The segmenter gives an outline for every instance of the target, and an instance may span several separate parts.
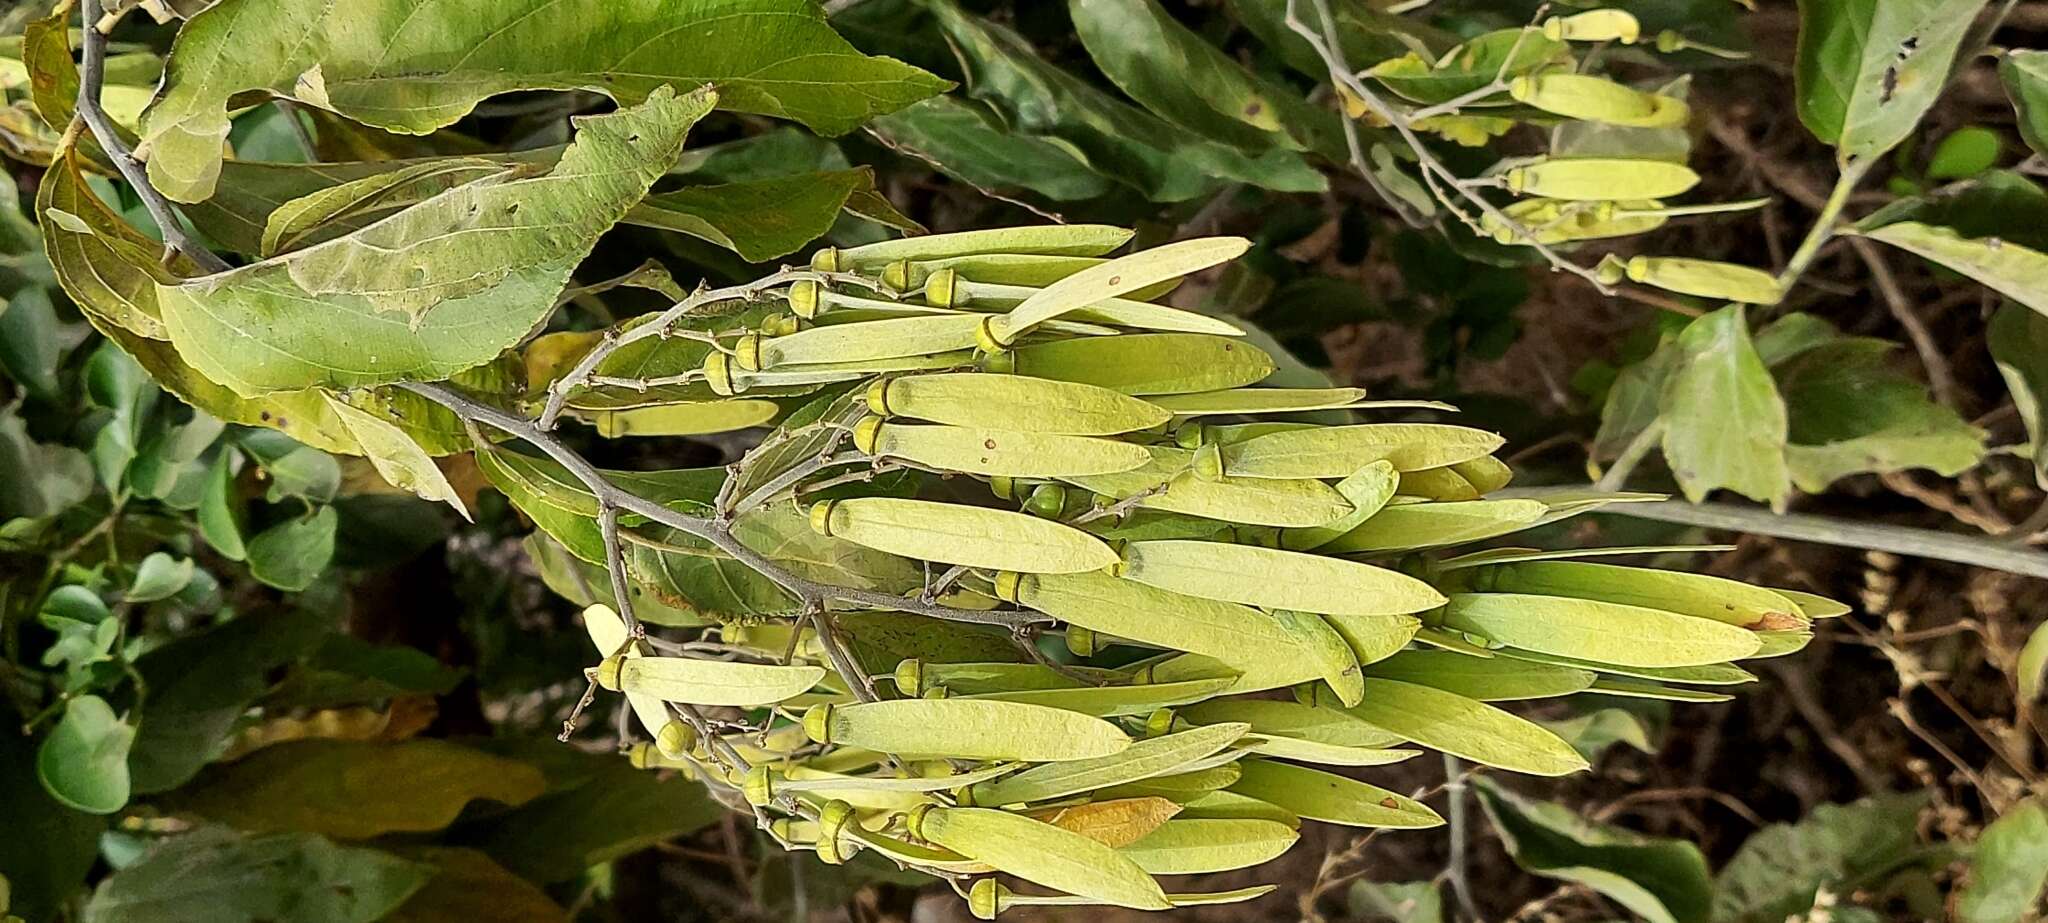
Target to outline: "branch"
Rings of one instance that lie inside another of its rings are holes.
[[[1773,513],[1764,509],[1719,502],[1689,503],[1677,500],[1615,504],[1600,508],[1599,513],[1711,528],[1730,530],[1867,551],[1877,551],[1983,567],[2025,576],[2048,578],[2048,553],[2014,546],[1992,539],[1904,526],[1859,523],[1826,516],[1798,513]],[[1540,499],[1557,494],[1583,496],[1588,486],[1510,489],[1496,496]]]
[[[701,288],[645,322],[626,330],[608,329],[599,343],[583,356],[570,372],[550,385],[546,402],[537,424],[538,431],[553,430],[569,393],[588,384],[596,368],[620,348],[650,337],[664,337],[672,335],[670,330],[677,322],[710,306],[724,302],[757,300],[775,287],[799,281],[834,282],[875,289],[877,283],[857,275],[786,267],[778,272],[747,283],[715,289]]]
[[[78,117],[84,122],[121,176],[132,186],[143,205],[158,225],[167,249],[183,255],[210,274],[228,270],[230,266],[209,250],[193,241],[185,232],[181,217],[171,205],[150,183],[144,170],[123,141],[101,105],[100,97],[104,81],[104,66],[108,34],[97,27],[100,16],[100,0],[81,0],[81,18],[83,26],[81,79],[76,107]]]
[[[1285,21],[1289,29],[1304,39],[1324,61],[1332,82],[1361,101],[1370,112],[1393,127],[1416,158],[1427,184],[1444,206],[1477,233],[1482,233],[1478,222],[1457,207],[1441,189],[1446,185],[1487,217],[1501,223],[1520,241],[1525,241],[1555,268],[1583,278],[1604,294],[1613,295],[1616,287],[1600,280],[1595,270],[1565,259],[1552,248],[1535,239],[1522,224],[1477,193],[1430,152],[1414,132],[1410,116],[1394,108],[1361,82],[1339,50],[1334,21],[1327,0],[1307,0],[1315,7],[1321,29],[1314,28],[1298,16],[1297,4],[1302,0],[1287,0]],[[1355,132],[1347,132],[1347,139],[1355,141]],[[1367,177],[1379,189],[1368,170]]]
[[[948,621],[999,626],[1010,629],[1051,621],[1041,614],[1017,610],[980,610],[960,609],[877,591],[838,586],[798,576],[734,538],[730,521],[718,518],[689,516],[621,489],[606,478],[600,470],[532,422],[466,396],[442,384],[408,382],[397,385],[441,405],[465,420],[493,428],[528,442],[568,470],[597,500],[609,555],[618,543],[616,513],[630,512],[698,538],[777,584],[797,599],[800,608],[813,611],[828,609],[828,602],[836,601],[861,607],[897,611]],[[614,591],[624,602],[624,569],[620,565],[611,574]],[[638,623],[627,619],[629,630]]]

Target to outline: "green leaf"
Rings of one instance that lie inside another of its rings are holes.
[[[140,730],[128,760],[136,792],[161,792],[183,784],[217,753],[249,707],[270,688],[273,671],[313,650],[329,627],[325,619],[303,609],[248,613],[211,629],[174,640],[143,655],[135,664],[151,692],[139,711]]]
[[[429,880],[434,868],[373,849],[340,846],[312,833],[285,833],[248,837],[210,827],[164,840],[137,861],[104,879],[84,908],[83,923],[345,923],[367,923],[382,919]]]
[[[993,106],[1016,131],[1070,147],[1105,176],[1130,184],[1154,201],[1183,201],[1206,193],[1235,180],[1278,191],[1304,192],[1324,189],[1328,182],[1296,153],[1272,148],[1256,158],[1179,128],[1117,99],[1071,73],[1044,60],[1026,39],[1006,28],[966,14],[952,0],[933,0],[928,6],[967,72],[968,94]]]
[[[868,127],[891,145],[933,162],[938,170],[977,187],[998,190],[1027,190],[1057,201],[1092,199],[1109,193],[1112,181],[1093,171],[1082,154],[1062,141],[1015,132],[992,115],[983,104],[948,95],[931,98],[876,120]]]
[[[1714,894],[1705,858],[1694,845],[1678,840],[1648,838],[1625,830],[1585,820],[1561,805],[1527,799],[1509,792],[1492,779],[1480,777],[1473,786],[1509,854],[1524,869],[1543,876],[1585,885],[1612,899],[1649,923],[1707,923]]]
[[[63,716],[42,744],[37,757],[37,771],[45,790],[65,805],[88,813],[111,814],[126,805],[132,789],[127,756],[136,736],[136,728],[122,720],[104,700],[94,695],[77,696],[66,702]]]
[[[337,516],[332,506],[322,506],[310,516],[292,518],[272,526],[250,539],[247,545],[247,559],[251,575],[261,582],[286,591],[296,592],[308,588],[327,566],[333,555]]]
[[[2048,51],[2016,49],[2010,50],[2000,62],[1999,72],[2014,106],[2020,135],[2036,153],[2048,155]]]
[[[1291,89],[1262,80],[1170,16],[1153,0],[1068,0],[1075,31],[1095,63],[1115,85],[1154,114],[1182,128],[1253,152],[1270,147],[1297,150],[1312,146],[1313,140],[1336,141],[1339,129],[1332,112],[1309,104]]]
[[[2039,700],[2044,684],[2048,682],[2048,622],[2033,629],[2021,650],[2015,666],[2018,693],[2017,700],[2022,706]]]
[[[235,488],[235,467],[240,454],[225,446],[210,464],[196,517],[201,535],[210,547],[230,560],[240,561],[246,558],[242,504]]]
[[[1911,220],[1897,222],[1863,232],[1868,236],[1908,251],[1962,274],[2038,312],[2048,314],[2048,253],[1995,236],[1967,237],[1956,228],[1935,226]]]
[[[573,758],[583,780],[575,786],[539,797],[514,810],[459,829],[458,839],[483,851],[510,870],[530,880],[551,883],[571,879],[594,867],[653,844],[691,833],[726,815],[725,809],[709,798],[701,785],[673,775],[667,777],[636,770],[615,757],[576,753]]]
[[[380,475],[391,485],[411,492],[427,500],[445,502],[468,519],[472,518],[460,496],[424,449],[395,424],[329,395],[329,406],[355,437]]]
[[[1775,923],[1813,911],[1819,892],[1848,895],[1919,855],[1917,819],[1929,796],[1920,792],[1878,796],[1843,805],[1820,805],[1797,823],[1771,825],[1755,833],[1720,871],[1715,882],[1713,919],[1719,923]]]
[[[427,832],[447,827],[472,800],[489,800],[515,806],[539,796],[546,786],[541,772],[528,764],[437,739],[420,738],[394,743],[312,739],[276,744],[209,772],[165,799],[168,809],[195,814],[255,832],[299,830],[342,839],[362,839],[395,832]]]
[[[1974,176],[1994,166],[2000,153],[2001,143],[1998,133],[1982,126],[1971,125],[1957,129],[1943,138],[1930,156],[1926,171],[1927,178],[1942,180],[1962,179]]]
[[[2048,444],[2048,417],[2044,417],[2044,409],[2048,409],[2048,315],[2026,309],[2015,302],[2005,301],[1993,314],[1986,331],[1987,346],[2008,389],[2032,446],[2037,483],[2048,487],[2048,453],[2038,448]]]
[[[41,444],[28,435],[24,421],[10,408],[0,409],[0,523],[19,517],[40,518],[54,515],[86,499],[93,487],[91,463],[85,453],[69,446]]]
[[[1544,726],[1560,736],[1589,761],[1595,761],[1614,743],[1624,743],[1643,753],[1655,753],[1658,749],[1643,721],[1634,713],[1619,707],[1599,709],[1569,718],[1542,722]]]
[[[24,920],[60,919],[59,909],[85,888],[87,877],[97,861],[99,840],[107,821],[69,808],[48,795],[37,779],[34,741],[14,727],[0,729],[0,789],[10,794],[0,801],[0,826],[11,834],[0,838],[0,863],[6,882],[0,893],[11,891],[6,909]]]
[[[1093,839],[1024,816],[982,808],[937,808],[913,817],[912,832],[934,844],[1044,886],[1119,906],[1151,910],[1171,909],[1156,881],[1129,859]]]
[[[43,400],[52,400],[58,396],[57,371],[61,354],[71,338],[65,335],[46,290],[37,286],[25,286],[0,298],[0,370],[31,394]],[[0,289],[4,289],[12,256],[0,251]],[[0,208],[12,208],[11,183],[0,183]]]
[[[1445,651],[1413,650],[1399,653],[1365,667],[1365,675],[1434,687],[1480,701],[1504,701],[1557,697],[1584,690],[1594,682],[1595,674],[1587,670],[1526,663],[1499,657],[1483,658]]]
[[[2048,886],[2048,808],[2038,798],[2016,806],[1985,828],[1974,846],[1969,877],[1956,906],[1958,920],[1968,923],[2017,923],[2032,909],[2038,911],[2044,886]]]
[[[238,433],[237,441],[240,447],[256,460],[269,484],[267,499],[274,504],[288,498],[301,498],[318,503],[331,501],[339,489],[341,476],[339,462],[329,453],[303,445],[279,432],[255,430]]]
[[[196,566],[192,558],[178,558],[164,552],[154,552],[147,556],[138,566],[136,575],[124,597],[127,602],[154,602],[169,598],[182,591],[192,579]]]
[[[210,6],[180,29],[159,96],[142,118],[141,133],[152,183],[175,201],[201,202],[214,191],[231,98],[251,90],[286,96],[395,133],[424,134],[456,122],[484,98],[513,91],[579,89],[606,93],[624,105],[637,105],[664,87],[684,92],[711,83],[723,108],[795,119],[824,134],[843,134],[870,118],[943,91],[946,82],[893,59],[863,56],[830,29],[821,10],[806,0],[656,0],[622,5],[594,0],[517,0],[480,9],[444,6],[431,0],[380,0],[342,12],[322,0],[233,0]]]
[[[553,309],[556,294],[599,236],[624,214],[677,157],[687,130],[711,105],[706,92],[679,98],[659,89],[641,106],[583,119],[577,138],[550,172],[535,176],[517,168],[452,189],[360,231],[285,255],[199,279],[157,286],[157,298],[171,339],[195,368],[244,396],[321,386],[341,390],[411,379],[439,380],[484,363],[529,334]]]
[[[1716,488],[1727,488],[1753,499],[1780,505],[1790,494],[1790,478],[1783,452],[1788,428],[1785,405],[1751,340],[1743,307],[1735,304],[1691,321],[1674,343],[1679,356],[1660,397],[1664,454],[1687,499],[1698,503]]]
[[[1943,89],[1961,42],[1983,0],[1803,0],[1799,3],[1801,19],[1795,75],[1797,108],[1801,120],[1819,139],[1836,147],[1841,163],[1879,156],[1906,138]]]
[[[749,262],[762,262],[793,253],[829,232],[853,193],[874,187],[872,168],[863,168],[795,175],[719,185],[694,186],[648,196],[625,215],[625,223],[663,229],[693,236],[734,251]]]
[[[1930,401],[1923,386],[1900,371],[1896,344],[1868,338],[1846,338],[1808,349],[1773,369],[1790,418],[1785,458],[1796,485],[1816,494],[1840,477],[1865,471],[1886,472],[1922,467],[1950,477],[1976,465],[1984,455],[1985,432],[1967,423],[1953,410]]]

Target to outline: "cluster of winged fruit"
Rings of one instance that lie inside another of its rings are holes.
[[[1495,434],[1447,423],[1348,421],[1447,410],[1439,404],[1367,402],[1359,389],[1261,387],[1276,363],[1225,320],[1148,301],[1247,247],[1237,238],[1187,240],[1109,260],[1130,234],[1117,228],[1066,226],[939,235],[824,252],[766,284],[597,336],[528,351],[534,390],[608,432],[692,431],[783,420],[737,465],[701,472],[718,496],[686,501],[673,490],[694,472],[615,474],[618,485],[659,496],[625,531],[631,592],[586,598],[599,686],[622,692],[654,741],[631,751],[640,766],[688,770],[786,844],[836,863],[861,850],[949,879],[983,918],[1016,904],[1099,903],[1150,909],[1246,899],[1263,890],[1173,894],[1155,878],[1249,867],[1285,852],[1304,819],[1367,827],[1428,828],[1442,820],[1422,802],[1330,770],[1398,763],[1430,749],[1508,771],[1557,776],[1588,765],[1559,735],[1494,703],[1593,693],[1705,702],[1754,677],[1733,662],[1788,653],[1810,638],[1810,620],[1844,611],[1818,596],[1583,559],[1635,550],[1446,549],[1549,522],[1628,497],[1487,498],[1510,480]],[[549,514],[542,483],[572,480],[537,456],[486,446],[483,469],[558,542],[592,565],[608,560],[579,527]],[[703,626],[689,644],[647,636],[643,624]],[[1008,873],[1056,893],[1013,893],[993,873]],[[719,567],[719,589],[689,572]]]

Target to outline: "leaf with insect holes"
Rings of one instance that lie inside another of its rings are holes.
[[[1797,113],[1819,140],[1835,146],[1841,163],[1879,156],[1906,138],[1941,92],[1960,45],[1983,0],[1802,0],[1798,50],[1795,70]]]

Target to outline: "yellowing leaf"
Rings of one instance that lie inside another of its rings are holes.
[[[395,425],[329,394],[326,399],[330,409],[355,438],[378,472],[389,483],[428,500],[447,502],[467,519],[472,518],[458,493],[429,455],[410,437]]]
[[[1176,802],[1153,796],[1091,802],[1030,812],[1026,815],[1064,830],[1080,834],[1111,848],[1124,847],[1148,835],[1179,812],[1180,806]]]
[[[1034,767],[1000,780],[976,784],[968,790],[962,803],[990,806],[1049,800],[1169,774],[1217,753],[1243,736],[1248,727],[1241,723],[1217,723],[1205,727],[1135,742],[1118,753],[1095,758],[1054,763]]]

